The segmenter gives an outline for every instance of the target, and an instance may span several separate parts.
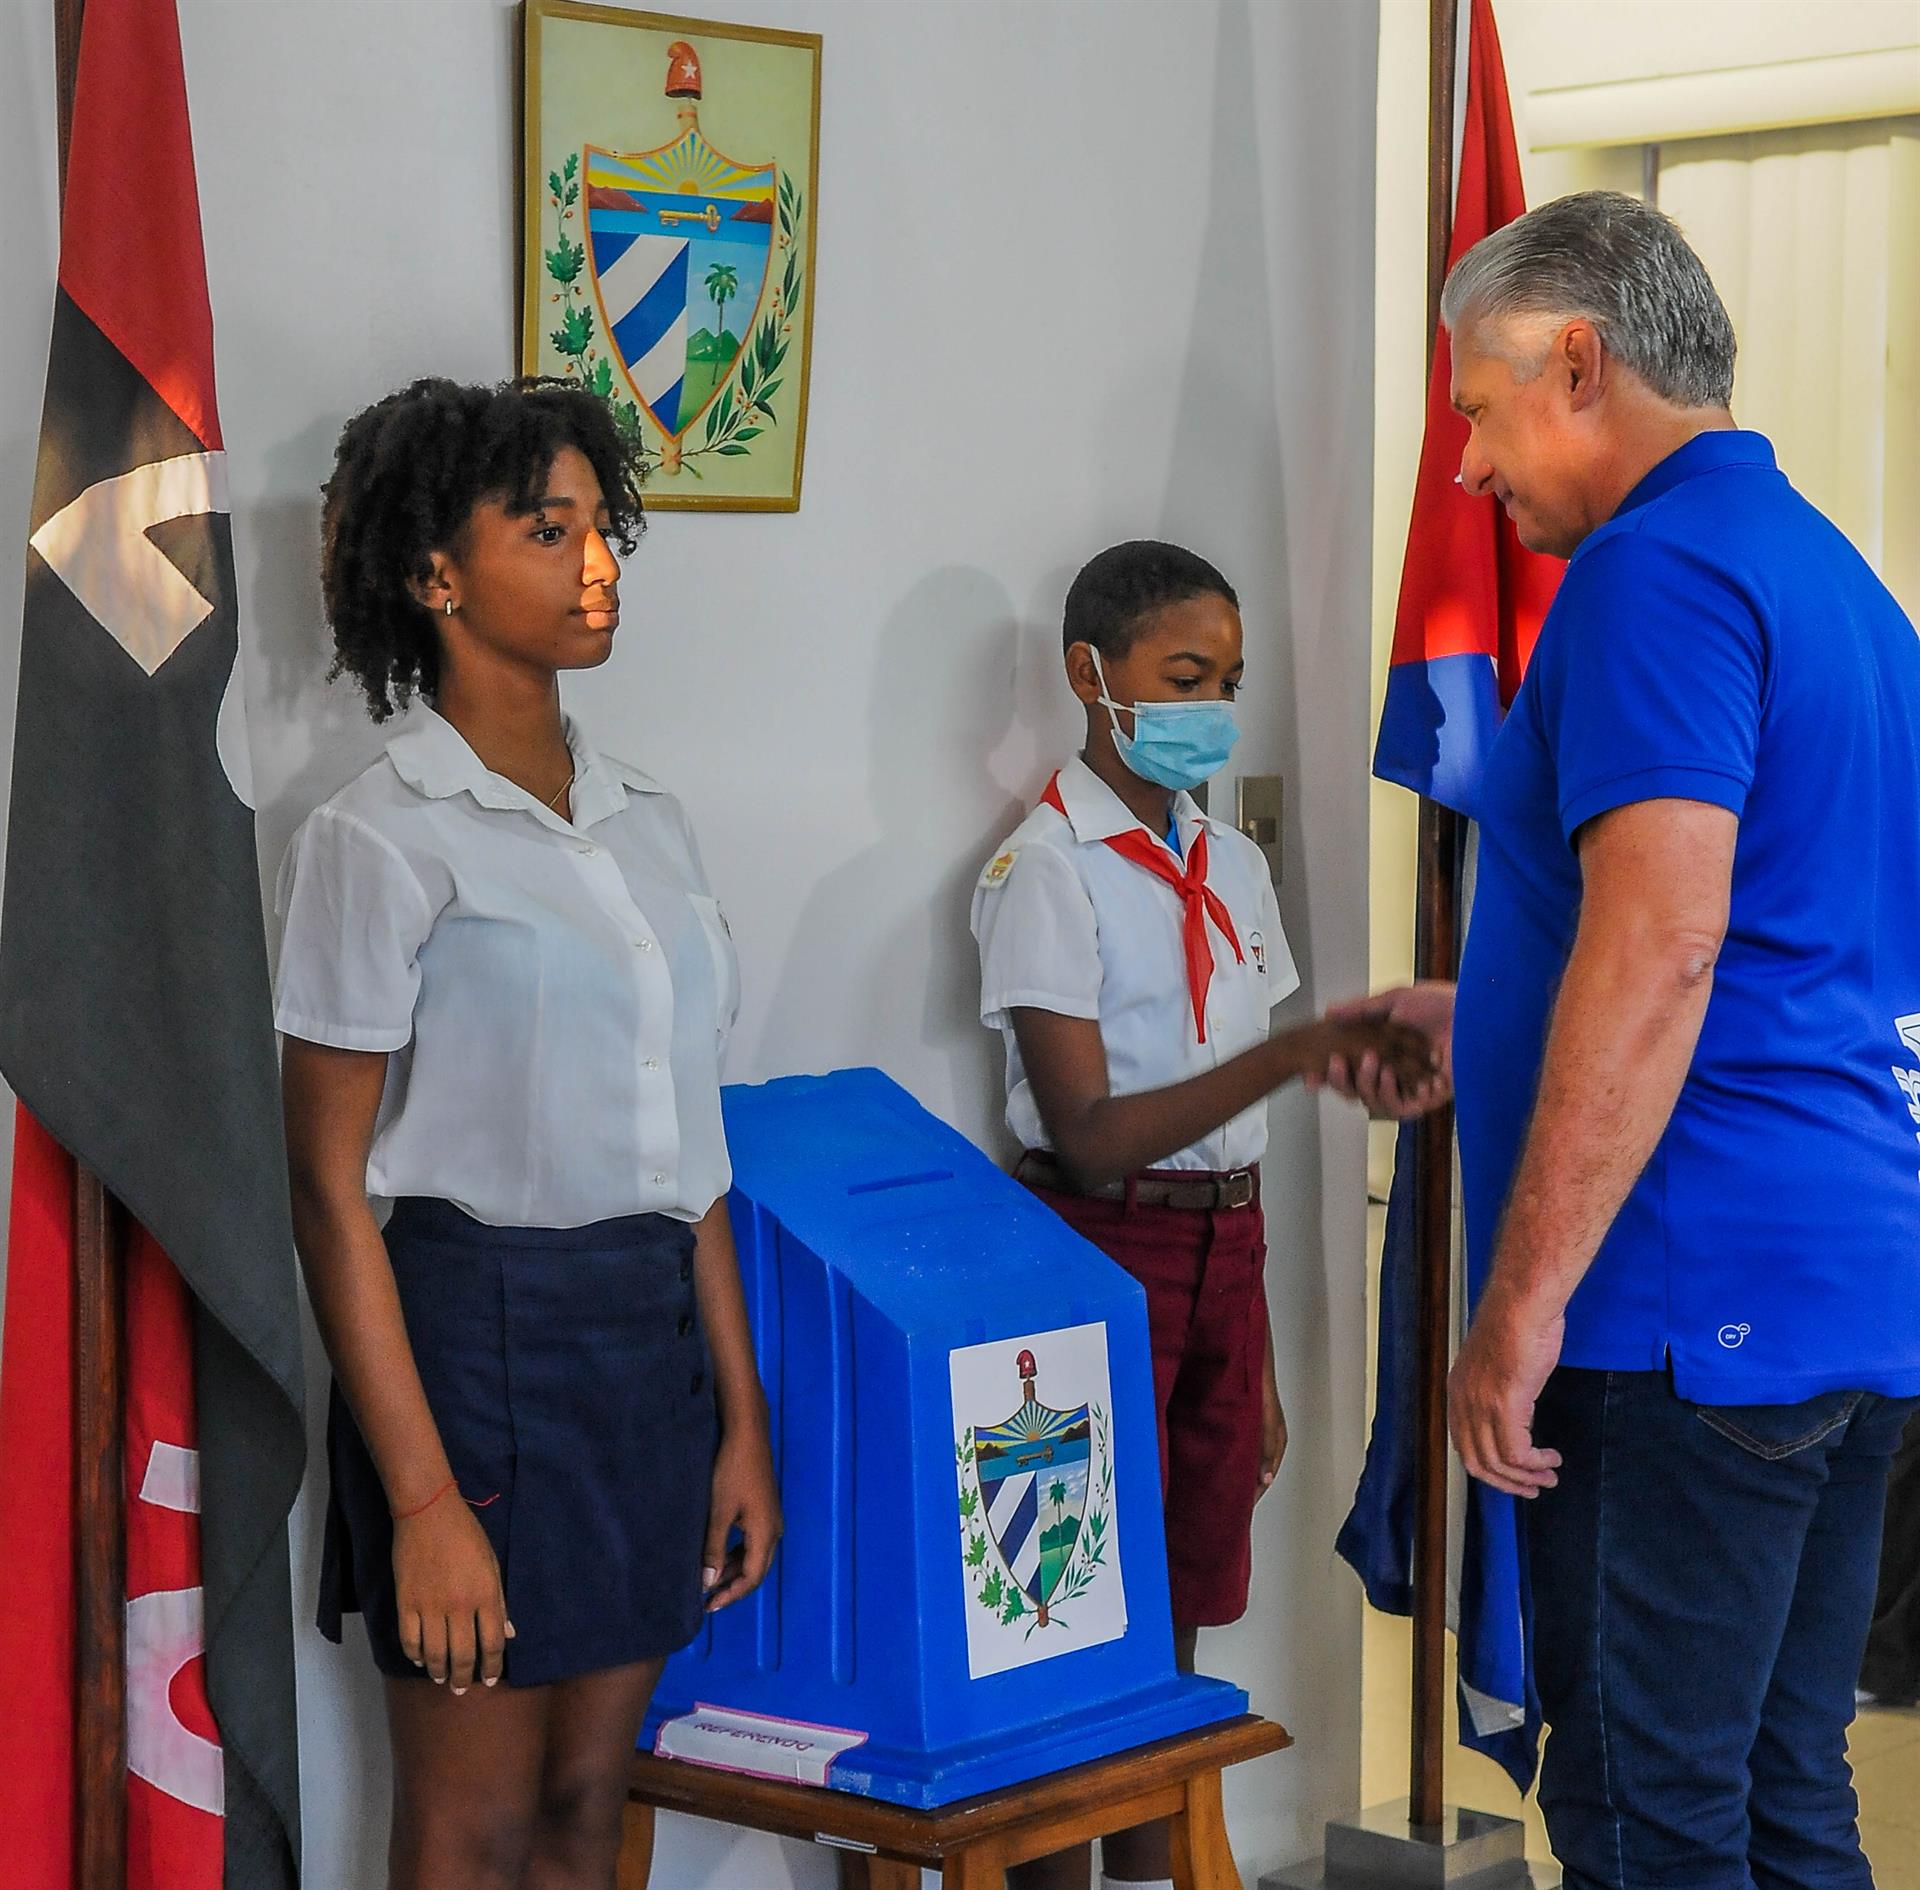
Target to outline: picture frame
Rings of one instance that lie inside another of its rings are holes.
[[[796,511],[800,504],[810,383],[822,37],[569,0],[525,0],[521,372],[573,379],[608,401],[624,436],[639,444],[647,470],[644,500],[649,510]]]

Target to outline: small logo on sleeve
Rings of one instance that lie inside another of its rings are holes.
[[[1002,852],[992,859],[981,874],[979,885],[983,890],[994,890],[1002,886],[1011,874],[1017,861],[1019,848],[1012,848]]]
[[[1718,1343],[1725,1349],[1734,1350],[1739,1349],[1751,1332],[1751,1326],[1745,1323],[1722,1325],[1717,1334]]]
[[[1249,933],[1248,944],[1250,953],[1257,973],[1264,978],[1267,974],[1267,951],[1263,933],[1257,929]]]

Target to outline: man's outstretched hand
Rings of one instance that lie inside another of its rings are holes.
[[[1395,1121],[1418,1116],[1452,1099],[1451,1041],[1455,987],[1451,982],[1426,981],[1329,1007],[1325,1015],[1329,1022],[1395,1023],[1418,1031],[1432,1047],[1433,1067],[1427,1081],[1409,1088],[1392,1062],[1369,1052],[1354,1057],[1334,1056],[1323,1074],[1306,1078],[1309,1089],[1325,1088],[1362,1103],[1376,1116]]]

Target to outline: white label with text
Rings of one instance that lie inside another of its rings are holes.
[[[823,1786],[836,1759],[868,1738],[865,1732],[814,1725],[698,1703],[693,1711],[662,1723],[653,1748],[657,1756],[680,1759],[721,1770]]]

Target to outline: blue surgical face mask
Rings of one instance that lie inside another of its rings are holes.
[[[1108,709],[1116,749],[1125,766],[1141,778],[1175,791],[1192,789],[1219,771],[1227,761],[1239,735],[1234,704],[1227,700],[1120,704],[1110,698],[1099,651],[1091,653],[1102,692],[1098,699]],[[1134,715],[1135,734],[1130,738],[1121,731],[1117,712],[1124,708]]]

